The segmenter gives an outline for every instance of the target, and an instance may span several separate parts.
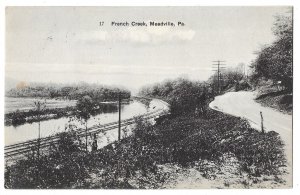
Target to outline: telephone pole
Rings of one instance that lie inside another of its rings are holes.
[[[121,100],[122,102],[120,91],[119,94],[118,100],[119,106],[118,105],[119,110],[119,118],[118,133],[118,141],[120,141],[121,137]]]
[[[221,86],[220,82],[221,78],[221,70],[223,70],[227,67],[224,66],[227,64],[223,64],[226,62],[224,61],[219,60],[215,61],[211,61],[215,64],[212,64],[213,70],[214,71],[218,72],[217,73],[217,93],[219,94],[221,90]]]

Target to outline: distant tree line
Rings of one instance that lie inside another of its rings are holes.
[[[47,84],[33,84],[28,85],[21,88],[14,88],[6,92],[6,96],[13,97],[35,97],[54,98],[58,98],[73,99],[77,100],[85,96],[89,96],[94,100],[109,101],[113,101],[118,100],[119,93],[124,98],[129,98],[131,94],[129,90],[117,88],[118,87],[110,87],[101,85],[93,84],[82,83],[74,85],[69,85]]]
[[[260,79],[271,80],[275,83],[279,83],[288,91],[292,91],[293,74],[292,70],[293,60],[293,21],[292,16],[279,15],[275,17],[275,21],[273,27],[273,32],[276,37],[275,41],[269,45],[265,45],[262,49],[257,52],[257,58],[253,62],[251,66],[253,72],[250,80],[254,83],[258,83]]]
[[[116,88],[93,84],[80,83],[82,84],[72,85],[44,84],[32,84],[29,86],[24,86],[21,88],[16,88],[9,90],[11,91],[6,92],[6,96],[13,97],[30,97],[53,98],[73,99],[78,100],[75,107],[57,108],[49,109],[47,108],[41,112],[37,112],[35,109],[23,112],[18,110],[12,113],[5,114],[5,125],[18,125],[22,124],[26,122],[35,122],[43,120],[47,120],[55,118],[59,118],[65,116],[70,116],[74,115],[79,116],[78,113],[80,113],[81,118],[86,122],[89,117],[100,113],[117,112],[117,104],[104,104],[101,102],[110,101],[117,101],[120,95],[122,99],[127,99],[131,97],[131,92],[125,89]],[[40,113],[43,117],[37,117]]]

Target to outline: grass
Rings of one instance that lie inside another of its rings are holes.
[[[293,96],[294,95],[283,92],[278,92],[273,93],[273,92],[269,94],[264,94],[256,99],[256,101],[267,107],[270,107],[275,109],[281,112],[289,114],[292,114],[293,108]]]
[[[273,108],[284,113],[291,114],[292,114],[293,108],[293,96],[292,92],[282,89],[280,87],[273,85],[269,82],[266,82],[258,86],[258,95],[256,99],[256,101],[260,103],[264,106]]]
[[[218,165],[226,161],[226,154],[232,154],[237,160],[239,164],[238,171],[245,173],[251,178],[259,178],[262,174],[276,177],[281,175],[281,167],[285,165],[285,159],[283,151],[283,144],[276,132],[261,133],[251,128],[245,120],[220,113],[209,109],[206,117],[195,117],[191,113],[172,117],[168,117],[153,126],[136,118],[136,126],[133,130],[133,135],[118,142],[112,143],[103,148],[93,152],[85,153],[78,142],[74,131],[63,135],[60,143],[38,161],[32,158],[28,158],[6,168],[5,175],[5,182],[6,188],[102,188],[106,189],[123,188],[162,188],[171,175],[160,171],[160,165],[169,164],[184,168],[195,167],[200,170],[208,170],[207,164],[198,162],[210,161]],[[216,178],[216,175],[207,174],[203,177]]]

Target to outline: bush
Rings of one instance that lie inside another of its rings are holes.
[[[167,81],[161,84],[157,84],[149,87],[144,87],[139,93],[140,95],[148,97],[157,97],[166,100],[170,105],[171,114],[175,116],[197,110],[196,108],[205,110],[209,101],[213,94],[210,88],[207,83],[201,82],[193,82],[183,78],[179,78],[172,81]]]
[[[23,114],[25,113],[23,113],[18,110],[17,111],[12,113],[11,116],[11,121],[12,125],[16,126],[22,124],[24,124],[26,121],[26,116]]]
[[[60,134],[60,139],[57,145],[52,145],[49,149],[49,153],[46,153],[38,159],[30,154],[27,159],[18,160],[15,164],[10,167],[7,167],[5,171],[5,178],[6,176],[5,184],[6,188],[26,189],[43,188],[70,188],[74,185],[81,185],[81,183],[84,179],[88,178],[88,174],[86,166],[86,162],[85,153],[80,150],[80,146],[74,141],[77,140],[76,135],[73,131],[69,133],[64,133]]]

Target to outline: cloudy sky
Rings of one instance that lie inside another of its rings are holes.
[[[271,29],[274,20],[273,16],[279,13],[286,13],[288,8],[283,7],[136,7],[20,7],[7,7],[6,12],[6,78],[28,82],[48,82],[69,83],[81,81],[105,84],[122,85],[134,91],[143,85],[168,79],[184,76],[194,80],[205,80],[212,74],[211,65],[213,60],[226,60],[227,66],[234,66],[240,63],[248,64],[256,57],[253,53],[263,45],[272,42],[274,38]],[[176,27],[140,27],[126,26],[119,27],[111,26],[111,22],[136,22],[174,22]],[[177,26],[178,21],[184,22],[185,26]],[[104,22],[104,26],[100,26],[100,22]]]

